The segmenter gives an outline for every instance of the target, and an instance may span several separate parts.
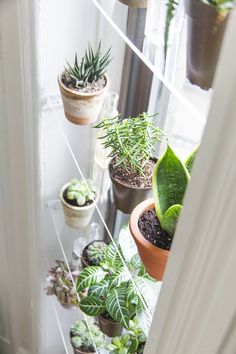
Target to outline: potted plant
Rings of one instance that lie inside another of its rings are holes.
[[[97,349],[98,350],[104,346],[104,336],[97,325],[93,324],[90,325],[89,328],[84,320],[78,320],[73,323],[70,330],[71,344],[74,350],[74,354],[84,354],[84,353],[88,354],[97,353]]]
[[[131,215],[129,224],[131,233],[136,243],[140,257],[149,275],[158,280],[162,280],[169,254],[173,237],[179,216],[182,210],[182,205],[185,192],[188,183],[190,179],[190,172],[197,152],[197,148],[191,153],[184,164],[175,154],[168,145],[166,151],[156,164],[153,175],[153,188],[154,200],[151,198],[139,204],[133,211]]]
[[[119,116],[111,118],[105,118],[98,124],[94,127],[103,129],[104,135],[100,138],[104,147],[110,149],[109,157],[111,158],[109,165],[109,172],[112,183],[115,206],[124,213],[130,214],[134,207],[139,203],[150,196],[152,181],[152,174],[156,160],[154,155],[156,151],[155,147],[160,138],[163,133],[153,122],[153,116],[143,113],[136,117],[131,117],[121,120]]]
[[[78,296],[73,284],[71,277],[71,273],[75,282],[79,274],[71,264],[70,267],[70,272],[68,269],[64,261],[56,260],[56,266],[49,269],[48,274],[47,281],[51,283],[45,290],[47,291],[47,295],[56,295],[59,302],[64,308],[69,309],[74,307],[78,305]]]
[[[63,208],[65,220],[68,225],[74,228],[82,227],[80,228],[86,227],[89,223],[91,219],[96,205],[98,200],[98,196],[96,192],[96,188],[93,183],[89,180],[78,180],[77,178],[73,178],[70,182],[65,184],[62,188],[60,192],[60,198]]]
[[[96,241],[93,241],[87,245],[85,247],[82,252],[81,259],[82,265],[83,267],[92,266],[98,266],[103,259],[104,257],[104,255],[107,245],[104,241],[98,240],[94,240]]]
[[[118,0],[122,3],[130,7],[139,8],[147,8],[147,4],[148,0]]]
[[[234,6],[234,0],[185,0],[185,6],[188,17],[187,22],[187,35],[188,39],[187,48],[187,76],[191,83],[195,84],[204,89],[208,89],[212,87],[215,71],[227,22],[231,11]]]
[[[81,125],[85,125],[93,123],[97,120],[102,107],[105,95],[108,90],[110,82],[108,77],[106,74],[107,67],[111,60],[110,54],[111,52],[111,47],[103,56],[101,48],[101,40],[96,51],[91,48],[90,43],[79,65],[77,55],[77,53],[73,64],[67,63],[67,67],[64,70],[58,77],[58,82],[62,98],[65,114],[68,120],[73,123]]]
[[[99,266],[90,266],[83,269],[77,280],[77,291],[80,292],[87,288],[89,295],[80,301],[79,307],[87,316],[98,316],[99,320],[99,325],[103,333],[111,337],[120,336],[123,327],[128,329],[130,319],[144,311],[145,304],[149,307],[154,289],[154,280],[148,277],[141,264],[137,260],[137,256],[133,257],[129,264],[124,263],[121,250],[119,246],[112,243],[106,248],[104,257]],[[139,288],[140,293],[136,292]],[[135,282],[136,287],[133,286]]]
[[[112,339],[111,344],[109,344],[105,347],[110,351],[110,354],[141,354],[144,352],[144,348],[146,341],[146,337],[142,330],[138,326],[138,322],[137,318],[132,319],[134,320],[130,320],[129,324],[129,328],[127,332],[121,337],[116,337]]]

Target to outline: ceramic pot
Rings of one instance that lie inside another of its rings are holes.
[[[63,103],[64,109],[65,114],[68,120],[73,123],[79,125],[87,125],[92,124],[98,119],[104,100],[106,93],[108,90],[110,83],[109,76],[105,75],[106,84],[104,88],[99,91],[94,92],[90,93],[84,93],[71,89],[64,85],[61,79],[62,73],[58,77],[58,82],[60,90]]]
[[[118,0],[122,3],[128,6],[138,8],[147,8],[147,1],[149,0]]]
[[[73,346],[72,344],[73,349],[74,353],[75,354],[93,354],[96,352],[84,352],[74,347]]]
[[[122,327],[121,324],[118,323],[104,318],[100,315],[99,317],[98,315],[99,325],[99,326],[102,332],[106,335],[110,337],[113,337],[120,336],[122,331]]]
[[[212,87],[215,72],[220,52],[224,34],[229,15],[229,12],[223,13],[216,12],[216,7],[211,5],[206,4],[202,1],[196,0],[185,0],[185,7],[187,15],[187,72],[187,76],[191,83],[195,84],[204,89],[208,89]]]
[[[129,224],[130,231],[138,248],[138,252],[148,274],[157,280],[162,280],[169,255],[170,251],[165,250],[160,248],[153,245],[148,241],[147,241],[141,233],[138,226],[138,221],[141,215],[147,210],[154,208],[154,200],[155,199],[151,198],[137,205],[131,214]]]
[[[74,206],[71,205],[64,199],[63,194],[66,189],[66,188],[71,184],[67,183],[62,188],[60,192],[60,198],[63,208],[64,213],[65,221],[68,225],[74,228],[82,228],[87,227],[91,220],[92,216],[94,212],[97,201],[97,199],[91,204],[87,206],[82,207]]]
[[[112,180],[112,187],[114,199],[114,203],[115,203],[117,209],[123,212],[123,213],[130,214],[135,207],[144,200],[149,199],[152,195],[152,187],[142,188],[137,188],[125,185],[120,181],[112,177],[111,173],[109,171],[111,182]]]

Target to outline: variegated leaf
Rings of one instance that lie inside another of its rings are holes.
[[[79,304],[79,306],[82,312],[89,316],[97,316],[104,312],[105,310],[105,302],[101,300],[101,299],[94,296],[87,296],[87,297],[81,300]]]
[[[126,305],[126,295],[127,287],[122,285],[121,286],[114,288],[108,295],[106,302],[106,306],[107,310],[114,320],[121,324],[126,328],[128,329],[129,323],[130,318],[129,317],[130,314],[128,309]]]
[[[104,279],[107,273],[101,267],[97,266],[89,266],[91,267],[86,267],[80,274],[77,280],[77,284],[76,289],[77,287],[77,292],[80,292],[86,288],[90,287],[90,286],[95,284],[98,283]]]
[[[88,296],[92,296],[99,297],[106,296],[108,289],[109,285],[109,281],[105,279],[100,282],[100,283],[93,285],[89,288],[88,295]]]

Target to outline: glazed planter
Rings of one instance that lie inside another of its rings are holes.
[[[215,72],[220,52],[225,30],[229,15],[229,12],[223,13],[217,12],[214,6],[206,4],[199,0],[185,0],[185,6],[187,15],[187,76],[191,83],[199,86],[204,89],[208,89],[212,87]]]
[[[146,200],[135,207],[130,217],[129,228],[138,249],[138,252],[148,274],[152,277],[159,281],[163,279],[164,272],[168,259],[170,251],[165,250],[160,248],[153,245],[148,241],[144,237],[139,230],[138,223],[139,217],[147,210],[151,209],[155,207],[153,198]]]
[[[147,8],[147,4],[148,0],[118,0],[122,3],[128,6],[136,8]]]
[[[70,184],[69,182],[62,187],[60,194],[60,199],[63,207],[65,222],[70,226],[74,228],[83,228],[87,227],[91,220],[92,216],[94,212],[97,201],[97,197],[96,199],[93,203],[87,206],[80,207],[71,205],[64,199],[63,194],[66,189]]]
[[[110,83],[109,76],[105,75],[106,84],[103,89],[95,92],[87,93],[80,92],[69,88],[62,82],[61,78],[62,74],[58,75],[58,82],[61,94],[65,115],[69,121],[75,124],[80,125],[87,125],[92,124],[98,119],[104,100],[106,93],[108,90]]]
[[[102,332],[106,335],[110,337],[113,337],[120,336],[122,331],[122,325],[114,321],[109,320],[104,318],[100,315],[99,317],[98,315],[99,325],[99,326]]]

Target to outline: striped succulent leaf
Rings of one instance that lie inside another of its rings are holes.
[[[77,280],[77,284],[76,286],[77,292],[80,292],[86,288],[90,287],[90,286],[95,284],[98,283],[104,279],[107,274],[101,267],[97,266],[89,266],[91,267],[86,267],[80,274]]]
[[[109,283],[109,281],[105,279],[100,282],[100,283],[93,285],[89,288],[88,295],[89,296],[101,297],[105,297],[108,291]]]
[[[130,313],[128,307],[127,309],[126,301],[126,297],[127,287],[123,285],[122,285],[115,288],[109,293],[107,298],[106,301],[106,308],[109,313],[112,317],[112,318],[123,326],[128,329],[129,327]]]
[[[105,310],[105,302],[100,299],[100,298],[93,296],[87,296],[87,297],[81,300],[79,304],[79,306],[82,312],[89,316],[97,316],[104,312]]]

